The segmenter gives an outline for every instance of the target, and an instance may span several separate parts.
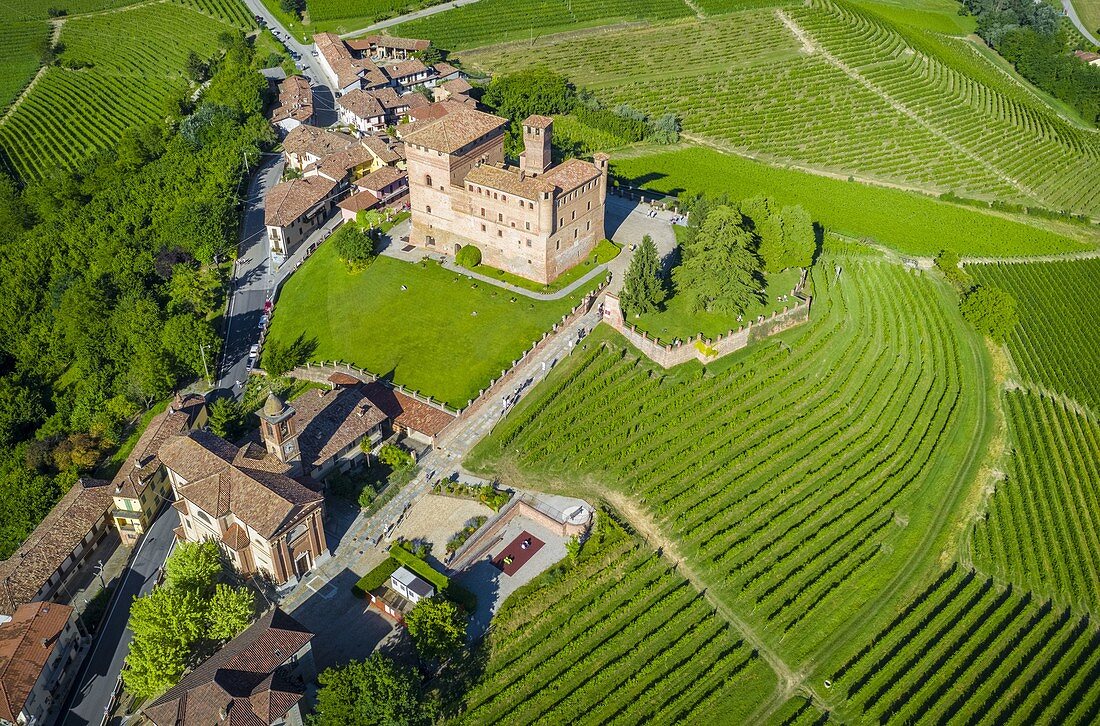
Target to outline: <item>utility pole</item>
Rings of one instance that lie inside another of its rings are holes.
[[[204,368],[204,375],[207,381],[209,381],[210,377],[206,361],[205,354],[205,345],[200,342],[199,345],[201,355]]]

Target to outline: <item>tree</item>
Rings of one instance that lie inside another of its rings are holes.
[[[431,713],[422,700],[415,673],[412,669],[404,668],[382,653],[375,652],[363,661],[353,661],[340,668],[328,668],[317,677],[320,687],[317,693],[315,711],[310,718],[310,726],[374,726],[380,724],[391,726],[403,726],[430,722]]]
[[[368,233],[376,228],[380,228],[385,220],[385,215],[381,212],[375,209],[367,209],[359,211],[356,215],[356,223],[359,227],[368,231]]]
[[[964,294],[960,302],[960,309],[964,318],[980,332],[988,336],[996,343],[1003,343],[1017,323],[1016,301],[1012,296],[995,286],[984,284],[974,286]]]
[[[162,356],[170,365],[169,369],[176,380],[201,376],[205,377],[214,373],[213,364],[217,358],[221,340],[213,325],[205,319],[200,319],[190,313],[173,316],[167,320],[161,332],[161,344],[167,356]]]
[[[290,344],[286,346],[275,339],[269,339],[265,345],[263,354],[262,363],[264,369],[269,375],[277,377],[284,375],[306,361],[314,348],[314,342],[306,340],[303,334]]]
[[[214,310],[218,303],[223,285],[219,271],[213,267],[198,267],[187,264],[178,264],[173,268],[168,287],[169,300],[168,305],[169,312],[190,312],[198,315],[205,316]]]
[[[960,267],[960,257],[956,251],[948,249],[943,249],[935,259],[935,265],[944,275],[947,279],[958,287],[964,287],[968,285],[970,279],[966,272]]]
[[[512,122],[508,128],[505,143],[505,153],[515,158],[523,150],[521,122],[532,114],[547,115],[567,113],[572,109],[576,98],[576,89],[565,76],[545,68],[535,68],[494,76],[482,98],[482,102],[501,116],[508,118]]]
[[[373,239],[364,231],[355,225],[344,224],[330,237],[330,244],[334,245],[339,256],[344,262],[349,272],[355,273],[363,270],[373,262],[375,256]]]
[[[209,411],[208,427],[212,433],[228,440],[235,440],[238,436],[243,425],[245,413],[242,404],[235,399],[228,397],[216,399],[211,405]]]
[[[651,133],[649,137],[654,143],[663,144],[672,144],[679,141],[680,126],[680,122],[675,113],[668,112],[650,121]]]
[[[633,256],[625,277],[620,299],[624,314],[634,316],[656,311],[665,298],[666,294],[661,274],[661,266],[656,247],[650,235],[645,235],[639,247]]]
[[[729,206],[721,206],[710,211],[695,237],[692,252],[672,273],[677,292],[689,296],[694,311],[742,313],[753,298],[763,300],[764,281],[760,271],[760,259],[754,251],[755,243],[752,233],[747,230],[745,219],[739,211]]]
[[[782,234],[783,244],[783,256],[781,262],[781,270],[793,267],[806,268],[812,266],[816,249],[816,235],[813,222],[808,211],[800,206],[784,207],[779,214],[779,222]]]
[[[479,248],[473,245],[464,245],[457,251],[455,259],[457,264],[467,269],[473,269],[482,263],[482,254]]]
[[[384,444],[380,449],[378,453],[378,457],[380,461],[395,470],[402,470],[413,466],[415,462],[411,454],[399,447],[393,444]]]
[[[224,584],[217,584],[208,603],[207,611],[206,636],[211,639],[221,641],[233,638],[245,629],[253,619],[255,608],[255,599],[252,592],[244,587],[237,588]]]
[[[186,63],[186,75],[193,81],[197,83],[201,83],[207,80],[209,72],[209,66],[193,49],[189,54]]]
[[[465,637],[465,624],[456,604],[437,595],[437,596],[419,601],[406,618],[406,625],[421,658],[429,662],[437,660],[460,649]]]
[[[206,610],[200,597],[196,593],[172,587],[158,587],[146,596],[134,599],[130,607],[129,627],[134,634],[126,660],[129,668],[122,673],[127,689],[138,699],[150,698],[177,683],[182,676],[188,662],[192,648],[202,636]]]
[[[201,595],[208,595],[212,589],[217,578],[221,573],[223,568],[220,550],[215,542],[208,540],[198,543],[185,542],[179,545],[165,563],[166,586]]]

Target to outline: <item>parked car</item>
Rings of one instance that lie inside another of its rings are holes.
[[[250,349],[248,359],[248,369],[250,370],[254,368],[257,362],[259,356],[260,348],[259,344],[253,344]]]
[[[312,50],[310,54],[314,57],[319,57],[319,52],[316,50]]]
[[[265,301],[263,310],[264,314],[270,317],[273,307],[273,301],[269,299]]]
[[[261,330],[265,329],[267,325],[270,317],[266,314],[262,315],[258,326]]]

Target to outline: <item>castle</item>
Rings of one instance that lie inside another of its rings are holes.
[[[454,255],[461,246],[474,245],[482,252],[482,263],[545,284],[585,259],[604,235],[604,212],[609,156],[595,153],[593,163],[574,158],[553,166],[551,158],[553,119],[533,114],[522,123],[524,148],[518,167],[505,165],[503,149],[507,119],[454,103],[443,116],[411,124],[399,131],[405,144],[412,216],[411,244]]]

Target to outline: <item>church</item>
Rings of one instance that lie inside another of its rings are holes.
[[[609,156],[597,152],[592,162],[572,158],[554,166],[551,157],[553,119],[533,114],[522,123],[524,150],[516,167],[505,163],[504,144],[507,119],[454,103],[443,115],[400,128],[407,158],[412,226],[409,243],[453,256],[462,246],[473,245],[481,251],[482,263],[547,285],[569,268],[583,261],[604,237],[604,214]]]

